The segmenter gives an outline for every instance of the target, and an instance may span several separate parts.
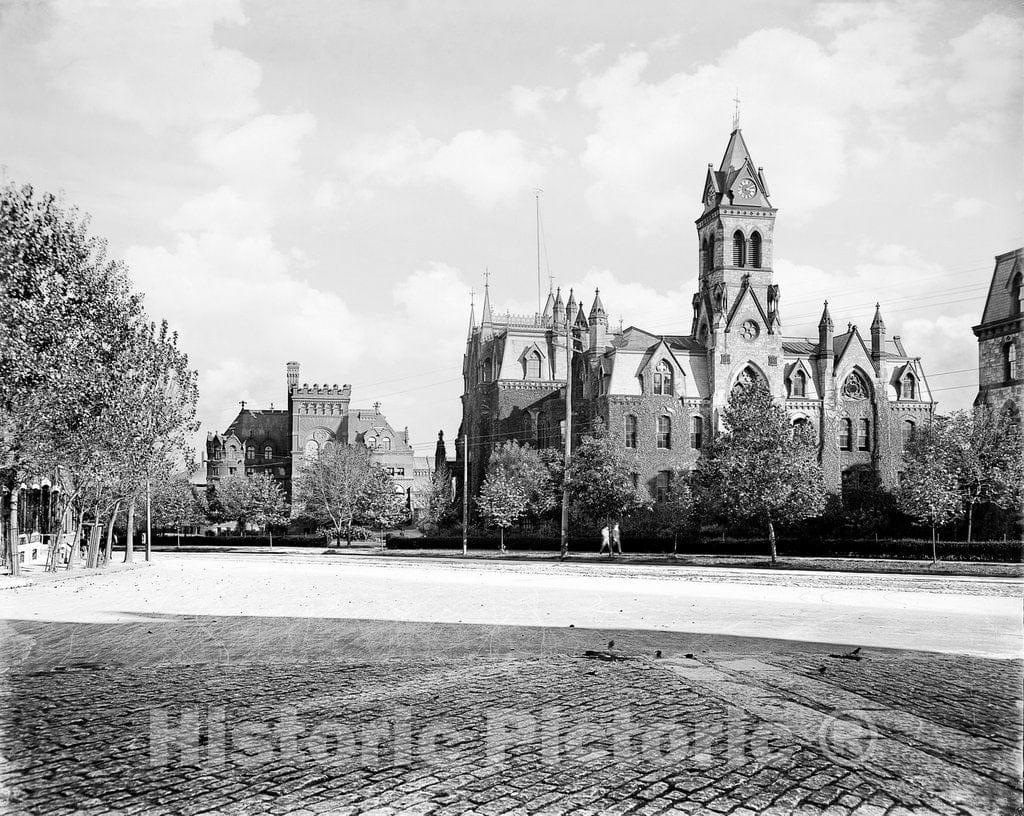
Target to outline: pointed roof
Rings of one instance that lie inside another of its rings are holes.
[[[880,304],[876,301],[876,309],[873,320],[870,327],[872,332],[879,330],[883,332],[885,331],[885,325],[880,312]]]
[[[471,294],[471,307],[470,312],[468,333],[467,337],[472,337],[473,332],[475,328],[475,307],[474,300]]]
[[[606,317],[606,313],[599,295],[599,288],[595,288],[595,297],[590,312],[590,319],[593,319],[597,317]]]
[[[576,324],[584,327],[588,327],[588,323],[586,315],[584,309],[582,301],[579,305],[577,316],[575,322]]]
[[[566,317],[568,320],[572,320],[575,313],[577,304],[574,295],[573,289],[571,287],[568,300],[566,303]]]
[[[489,296],[489,282],[485,282],[484,301],[482,311],[481,323],[484,325],[492,323],[492,313]]]
[[[828,301],[825,299],[822,315],[818,325],[819,330],[826,329],[830,331],[834,331],[834,326],[828,307]]]
[[[719,169],[721,173],[730,169],[740,169],[748,160],[754,167],[749,150],[743,138],[741,130],[737,127],[732,132],[721,164]]]
[[[553,292],[550,289],[541,315],[543,319],[552,319],[555,301]]]
[[[561,322],[564,318],[565,314],[564,309],[564,304],[562,299],[560,286],[559,288],[558,286],[553,304],[553,317],[556,322]]]

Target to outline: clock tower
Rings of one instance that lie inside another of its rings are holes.
[[[696,222],[699,245],[699,289],[693,299],[694,312],[692,334],[706,348],[714,408],[722,407],[737,381],[761,377],[777,397],[784,396],[781,325],[779,310],[779,291],[772,278],[773,237],[776,209],[771,206],[763,169],[755,165],[738,125],[732,132],[718,171],[709,163],[702,195],[703,212]]]

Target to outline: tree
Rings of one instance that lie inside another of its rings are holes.
[[[424,526],[439,527],[450,517],[454,509],[454,495],[451,474],[447,466],[443,466],[433,472],[425,499],[425,505],[422,519]]]
[[[251,481],[246,477],[238,475],[229,475],[218,480],[213,489],[211,508],[219,520],[236,522],[239,531],[243,536],[249,522],[253,520],[254,506]]]
[[[709,514],[725,519],[746,519],[764,524],[767,529],[772,564],[776,564],[777,556],[775,524],[792,523],[820,515],[825,506],[826,492],[812,432],[800,425],[792,426],[784,409],[776,403],[764,383],[756,382],[735,388],[722,414],[724,430],[709,441],[692,477],[699,504]]]
[[[155,479],[151,486],[151,511],[153,528],[175,531],[179,548],[182,529],[200,525],[205,521],[208,510],[204,495],[196,490],[187,472],[173,472]]]
[[[633,482],[633,466],[628,454],[621,450],[603,426],[598,426],[593,435],[584,436],[581,444],[574,450],[570,468],[569,488],[572,505],[577,514],[594,521],[612,522],[620,519],[624,515],[643,506]]]
[[[328,445],[321,449],[318,456],[305,459],[293,487],[294,501],[304,507],[304,512],[311,518],[330,527],[337,542],[344,536],[351,543],[351,528],[358,509],[358,503],[365,490],[371,467],[369,452],[364,446]]]
[[[355,519],[358,523],[382,529],[395,527],[407,520],[409,515],[404,493],[398,489],[392,477],[378,465],[372,463],[356,502]]]
[[[937,562],[936,541],[936,528],[959,517],[963,511],[963,504],[955,462],[949,451],[949,436],[945,427],[947,422],[943,417],[936,420],[917,432],[904,451],[905,470],[897,494],[897,505],[905,513],[932,528],[932,560]]]
[[[967,541],[971,542],[974,512],[976,504],[989,503],[1004,509],[1020,505],[1024,490],[1024,455],[1021,427],[1007,412],[996,412],[984,404],[971,411],[958,411],[936,425],[942,441],[941,448],[943,455],[949,459],[949,466],[955,473],[960,496],[966,510],[967,524]]]
[[[696,507],[690,483],[690,473],[684,470],[677,470],[672,473],[669,491],[664,501],[653,504],[654,523],[665,532],[671,534],[673,539],[673,557],[677,554],[679,534],[692,529],[697,516]]]
[[[522,481],[500,470],[487,473],[477,498],[477,506],[482,516],[491,524],[498,527],[500,536],[500,551],[505,552],[504,536],[506,529],[516,522],[529,511],[531,500],[530,493]]]
[[[517,486],[527,497],[526,513],[538,518],[558,504],[551,473],[540,452],[530,446],[522,445],[515,441],[508,441],[495,446],[490,455],[487,472],[504,479]]]
[[[272,475],[264,471],[259,471],[248,477],[250,497],[249,519],[260,528],[268,532],[271,548],[273,545],[273,527],[286,524],[289,518],[289,510],[282,488]]]

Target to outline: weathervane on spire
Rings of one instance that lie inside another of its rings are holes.
[[[734,107],[733,126],[733,130],[739,129],[740,115],[740,100],[737,86],[736,95],[733,100],[735,105]]]

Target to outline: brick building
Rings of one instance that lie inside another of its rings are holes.
[[[571,293],[564,303],[560,291],[551,293],[540,315],[502,315],[493,311],[487,286],[479,326],[472,312],[465,354],[462,433],[469,433],[471,488],[475,491],[483,478],[488,452],[495,443],[511,438],[539,446],[563,445],[567,367],[566,324],[569,320],[578,351],[572,356],[574,441],[600,418],[625,449],[635,452],[636,480],[656,499],[665,492],[674,469],[694,466],[707,435],[719,426],[719,414],[737,383],[760,379],[786,407],[795,423],[808,423],[817,431],[820,458],[829,488],[838,492],[845,482],[877,479],[885,486],[894,487],[904,441],[933,414],[934,404],[920,360],[907,352],[898,336],[888,336],[879,306],[866,334],[852,324],[837,334],[826,301],[816,338],[784,336],[780,289],[773,281],[773,232],[777,211],[771,204],[764,171],[754,163],[738,127],[731,134],[719,169],[709,164],[701,197],[703,212],[696,221],[699,286],[694,296],[691,334],[664,335],[633,326],[612,332],[599,291],[587,312]]]
[[[979,391],[975,404],[986,404],[997,410],[1007,408],[1018,416],[1024,407],[1024,375],[1021,367],[1024,362],[1024,248],[1019,248],[995,257],[995,267],[984,310],[981,323],[973,328],[979,344]]]
[[[328,444],[359,444],[371,449],[371,459],[387,471],[404,494],[410,508],[417,509],[419,496],[429,484],[432,473],[432,458],[416,455],[410,443],[408,429],[396,431],[381,412],[379,402],[368,408],[351,408],[351,385],[299,384],[299,362],[287,362],[286,367],[287,409],[261,410],[243,407],[224,433],[207,433],[206,464],[207,484],[214,484],[223,476],[248,474],[265,470],[276,478],[290,499],[292,477],[299,472],[304,456]]]

